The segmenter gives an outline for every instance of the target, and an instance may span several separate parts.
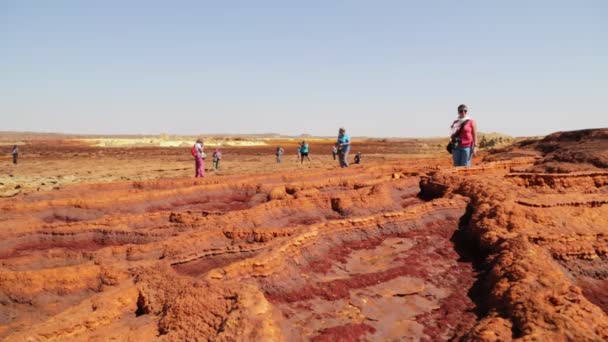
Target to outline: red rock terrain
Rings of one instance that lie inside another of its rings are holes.
[[[57,163],[60,176],[67,165],[79,163],[74,153],[102,158],[114,177],[101,184],[86,176],[86,167],[78,170],[77,181],[55,189],[36,189],[28,182],[20,193],[0,200],[0,338],[10,341],[35,340],[315,340],[319,341],[394,340],[555,340],[600,341],[608,339],[608,237],[605,229],[608,221],[608,129],[553,134],[541,140],[524,142],[485,154],[484,161],[469,169],[449,167],[449,158],[409,158],[393,154],[398,149],[390,142],[368,145],[363,164],[339,170],[327,155],[314,158],[312,165],[274,165],[263,160],[266,149],[233,150],[247,166],[260,165],[258,173],[245,172],[241,163],[199,181],[172,173],[133,179],[138,172],[127,165],[149,166],[178,156],[178,149],[93,149],[85,147],[46,147],[37,163],[24,167],[32,177],[40,176],[43,162]],[[113,154],[120,150],[130,156],[120,165],[121,158],[99,156],[98,152]],[[189,172],[189,159],[177,160],[176,173]],[[14,177],[28,178],[14,170]]]

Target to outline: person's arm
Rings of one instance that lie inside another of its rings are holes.
[[[472,121],[472,125],[473,143],[473,153],[477,152],[476,151],[477,145],[477,129],[475,121]]]

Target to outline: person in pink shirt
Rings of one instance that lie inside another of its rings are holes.
[[[454,121],[451,127],[451,137],[454,144],[454,148],[452,154],[454,166],[470,166],[470,162],[475,153],[477,138],[477,131],[475,122],[468,116],[468,109],[466,105],[462,104],[458,106],[458,119]]]
[[[205,176],[205,170],[204,161],[206,157],[206,156],[204,152],[204,144],[203,140],[199,139],[198,138],[194,146],[195,151],[194,155],[195,161],[195,176],[196,178]]]

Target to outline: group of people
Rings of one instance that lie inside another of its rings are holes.
[[[197,139],[192,149],[192,154],[195,159],[195,176],[196,178],[205,176],[205,169],[204,162],[207,156],[204,150],[204,143],[202,139]],[[219,148],[215,148],[212,156],[213,160],[213,166],[214,170],[218,170],[222,158],[222,154]]]
[[[350,149],[350,137],[346,133],[345,128],[340,128],[338,134],[337,142],[334,145],[332,149],[333,159],[336,160],[336,156],[339,156],[340,166],[344,168],[349,166],[348,160],[348,156]],[[309,145],[304,139],[299,145],[297,149],[297,154],[301,164],[303,164],[305,159],[310,162],[311,160],[309,156]],[[277,163],[281,163],[285,151],[282,146],[277,146],[275,154]],[[355,157],[355,163],[359,164],[361,161],[361,154],[359,151]]]
[[[309,157],[309,145],[304,139],[300,144],[297,150],[299,159],[302,165],[305,158],[309,162],[311,161]]]
[[[451,124],[450,147],[449,149],[452,154],[453,166],[470,166],[472,157],[476,154],[477,140],[477,128],[475,122],[468,116],[468,108],[465,104],[458,105],[458,118]],[[343,168],[349,167],[348,157],[351,147],[351,139],[344,128],[339,128],[337,140],[332,149],[333,159],[338,158],[340,167]],[[192,154],[195,160],[195,177],[205,177],[205,172],[204,162],[206,157],[204,150],[204,143],[202,139],[198,139],[192,148]],[[299,160],[302,165],[305,160],[311,161],[309,155],[309,145],[304,139],[300,144],[297,151]],[[212,156],[213,160],[213,169],[217,171],[220,167],[220,162],[222,158],[222,154],[219,148],[215,148]],[[282,146],[278,146],[275,154],[277,163],[281,163],[285,151]],[[11,152],[14,165],[18,164],[19,152],[19,147],[14,145]],[[355,155],[354,162],[360,165],[362,158],[361,151]]]
[[[450,149],[454,166],[470,166],[471,159],[476,154],[477,130],[475,122],[468,115],[468,108],[465,104],[458,105],[458,118],[451,124]],[[351,149],[351,139],[344,128],[339,128],[337,139],[332,149],[333,159],[338,158],[340,167],[343,168],[349,167],[348,156]],[[193,147],[193,155],[195,158],[195,177],[204,177],[204,161],[206,157],[204,150],[203,140],[198,139]],[[303,164],[305,159],[310,162],[309,152],[309,145],[304,139],[299,145],[297,150],[299,162]],[[213,162],[215,170],[219,169],[219,165],[221,158],[221,152],[217,147],[213,154]],[[285,151],[282,146],[277,146],[275,154],[277,164],[282,162]],[[355,155],[354,162],[359,165],[362,159],[362,155],[360,151]],[[16,156],[13,161],[16,163]]]

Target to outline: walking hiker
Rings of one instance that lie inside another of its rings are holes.
[[[276,161],[277,163],[281,163],[283,154],[284,154],[284,148],[283,150],[282,146],[278,146],[276,150]]]
[[[17,164],[18,162],[19,149],[17,145],[14,145],[12,149],[13,164]]]
[[[207,155],[204,152],[204,143],[202,139],[197,139],[191,150],[192,155],[195,159],[195,178],[204,177],[205,175],[204,161]]]
[[[219,164],[222,157],[222,156],[221,152],[219,148],[216,148],[213,154],[213,160],[214,170],[218,170],[219,168]]]
[[[354,159],[354,163],[356,164],[360,164],[361,162],[362,156],[361,152],[357,152]]]
[[[337,140],[338,151],[339,153],[340,167],[344,168],[349,166],[348,161],[348,154],[350,150],[350,137],[346,133],[345,128],[340,128]]]
[[[332,152],[334,162],[336,159],[337,153],[338,155],[338,150],[337,145],[335,145],[332,148]]]
[[[308,143],[305,142],[307,141],[302,141],[301,145],[299,150],[301,158],[301,163],[302,165],[305,157],[309,162],[311,161],[309,157],[309,147]]]
[[[475,151],[477,139],[477,131],[475,122],[468,116],[468,109],[466,105],[462,104],[458,106],[458,119],[454,121],[451,127],[451,139],[453,163],[454,166],[470,166],[470,161],[477,151]]]

